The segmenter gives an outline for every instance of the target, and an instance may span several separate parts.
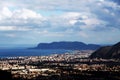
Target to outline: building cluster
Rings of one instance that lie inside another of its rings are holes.
[[[115,66],[111,67],[106,66],[108,65],[102,64],[95,64],[91,65],[85,64],[81,64],[79,65],[75,65],[74,69],[76,69],[82,71],[120,71],[120,65]]]
[[[63,72],[65,73],[67,72],[63,70],[70,69],[72,72],[72,70],[85,71],[120,71],[120,60],[110,59],[90,59],[88,58],[90,55],[92,51],[88,50],[89,51],[75,51],[71,53],[59,54],[55,54],[47,56],[35,56],[19,57],[13,57],[1,58],[0,61],[0,70],[6,70],[11,72],[15,78],[20,77],[30,79],[41,75],[42,76],[59,75]],[[115,65],[109,66],[109,64],[112,64],[115,63]]]

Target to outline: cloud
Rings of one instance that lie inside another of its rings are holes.
[[[39,14],[31,10],[27,9],[26,9],[22,8],[24,9],[18,10],[13,11],[13,15],[12,15],[14,19],[21,19],[25,20],[30,19],[42,19],[43,17]]]
[[[11,10],[7,7],[3,7],[0,14],[0,19],[4,21],[4,20],[8,20],[9,18],[10,22],[12,20],[20,20],[22,23],[21,19],[22,20],[26,21],[24,20],[28,21],[26,20],[32,20],[30,19],[35,20],[33,19],[38,20],[45,20],[45,19],[41,14],[36,12],[29,9],[24,8],[15,10],[11,11],[13,10]]]
[[[16,37],[16,35],[14,34],[5,34],[5,36],[12,38]]]
[[[2,18],[10,18],[12,16],[12,12],[6,7],[3,7],[2,11],[0,12],[2,12],[1,15],[2,16],[4,17]]]
[[[15,30],[15,27],[9,26],[5,27],[7,26],[0,26],[0,31],[4,31]]]
[[[25,27],[21,27],[11,26],[0,26],[0,31],[28,31],[32,29],[30,29]]]
[[[89,28],[96,28],[96,26],[100,25],[109,27],[113,27],[111,26],[107,26],[111,24],[112,26],[113,24],[117,26],[113,26],[117,28],[119,28],[118,27],[120,20],[117,18],[119,14],[119,5],[114,2],[108,0],[104,1],[106,0],[78,0],[76,1],[72,0],[60,1],[53,0],[49,2],[47,1],[49,0],[40,0],[32,1],[34,0],[29,1],[25,1],[21,0],[22,1],[15,2],[17,1],[10,1],[9,5],[8,3],[7,5],[6,1],[0,1],[7,7],[3,7],[2,11],[4,15],[1,14],[2,17],[5,17],[2,19],[1,17],[1,25],[8,25],[6,24],[13,26],[13,25],[22,26],[36,26],[37,28],[37,29],[41,27],[48,27],[46,28],[52,27],[52,29],[58,29],[55,27],[59,27],[60,24],[62,29],[62,27],[67,30],[66,26],[67,27],[71,27],[73,28],[75,27],[76,29],[76,26],[79,27],[81,26],[82,30],[85,25],[84,29],[85,28],[92,30]],[[37,12],[40,10],[51,10],[55,11],[56,10],[63,11],[64,13],[58,16],[58,15],[49,16],[49,17],[44,16],[44,17],[39,13]],[[19,2],[19,4],[15,4],[18,3]],[[116,22],[117,24],[114,23]]]
[[[119,6],[120,4],[120,0],[110,0],[118,4]]]
[[[21,31],[25,31],[37,28],[38,27],[43,27],[41,26],[46,24],[43,24],[46,19],[41,14],[36,12],[29,9],[21,8],[23,9],[12,10],[14,11],[11,10],[7,7],[3,7],[0,14],[0,30],[4,31],[15,30]]]
[[[99,38],[106,38],[104,39],[107,40],[109,39],[106,37],[105,36],[112,37],[116,37],[111,41],[115,41],[117,34],[120,34],[120,15],[119,17],[120,9],[120,5],[118,0],[64,0],[66,1],[58,0],[50,0],[52,1],[46,0],[18,0],[20,1],[12,0],[11,1],[5,0],[1,0],[0,3],[1,3],[0,8],[1,11],[0,16],[0,33],[4,34],[9,33],[8,37],[12,36],[11,34],[19,35],[19,38],[23,38],[23,40],[34,39],[36,39],[41,40],[42,38],[47,39],[51,37],[52,37],[54,41],[55,37],[60,37],[57,39],[63,40],[67,40],[73,38],[75,38],[71,40],[79,40],[91,42],[93,41],[97,42],[102,42],[103,40]],[[104,34],[104,36],[100,37],[97,36],[101,34]],[[89,38],[89,39],[91,41],[85,40]],[[92,40],[94,39],[99,39],[97,40]],[[40,37],[43,36],[45,37]],[[114,30],[114,34],[113,32]],[[82,36],[82,40],[81,38]]]

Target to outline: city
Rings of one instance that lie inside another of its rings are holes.
[[[52,76],[57,76],[57,79],[62,78],[64,73],[64,76],[68,77],[67,79],[63,79],[63,80],[67,80],[69,79],[73,80],[77,78],[75,77],[70,78],[67,76],[72,74],[78,76],[76,75],[80,75],[88,77],[86,76],[91,76],[93,75],[93,72],[102,72],[106,74],[106,72],[111,72],[110,76],[111,74],[114,78],[113,79],[118,80],[120,79],[119,75],[120,71],[120,60],[118,59],[105,59],[99,58],[101,59],[94,58],[96,59],[90,59],[89,57],[93,51],[91,50],[86,50],[80,51],[76,50],[78,51],[73,51],[72,53],[56,54],[51,55],[47,56],[35,56],[17,57],[11,57],[1,58],[0,61],[0,70],[2,70],[6,71],[11,72],[12,76],[13,79],[34,80],[40,79],[40,80],[44,77],[46,78],[42,80],[46,80],[47,76],[48,78]],[[117,76],[112,75],[112,73],[117,74]],[[104,80],[104,77],[103,79],[100,80]],[[86,78],[82,79],[84,80]],[[91,71],[92,73],[90,73]],[[91,78],[90,80],[92,80]],[[99,80],[99,77],[98,78]]]

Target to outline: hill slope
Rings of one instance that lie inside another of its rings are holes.
[[[108,46],[102,47],[100,48],[91,55],[90,58],[120,58],[120,42],[112,46]]]

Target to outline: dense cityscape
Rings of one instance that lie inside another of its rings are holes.
[[[120,60],[118,59],[101,59],[103,58],[96,59],[98,58],[90,59],[89,57],[93,51],[94,50],[84,50],[80,51],[79,50],[75,51],[71,52],[73,53],[55,54],[47,56],[37,56],[15,57],[11,57],[1,58],[0,61],[0,70],[10,72],[12,75],[12,79],[17,80],[87,80],[107,80],[105,79],[114,80],[119,80],[120,78]],[[105,75],[102,74],[108,74],[109,77],[100,77]],[[99,70],[99,74],[97,73]],[[99,76],[96,75],[98,74]]]

